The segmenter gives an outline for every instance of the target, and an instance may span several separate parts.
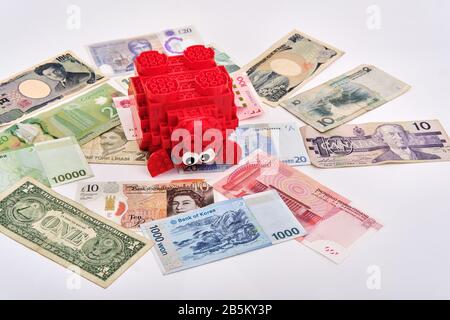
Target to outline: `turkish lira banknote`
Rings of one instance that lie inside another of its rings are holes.
[[[376,165],[386,163],[400,163],[446,161],[450,161],[450,145],[449,137],[438,120],[417,120],[413,121],[389,122],[379,122],[360,124],[346,124],[326,132],[322,133],[308,126],[301,127],[302,135],[313,165],[323,168]]]
[[[128,140],[124,131],[121,125],[119,125],[105,132],[96,138],[85,144],[81,148],[86,158],[89,163],[104,164],[114,164],[137,165],[145,165],[148,156],[148,152],[140,150],[138,143],[134,140]]]
[[[82,91],[105,80],[105,77],[97,71],[88,66],[71,52],[67,51],[55,57],[51,58],[23,71],[0,83],[0,126],[13,122],[46,106],[66,98],[71,95]]]
[[[141,228],[145,235],[151,239],[155,244],[156,253],[164,274],[175,272],[201,265],[286,241],[307,234],[302,226],[294,217],[277,193],[273,191],[269,191],[241,198],[222,201],[197,210],[160,220],[142,224]]]
[[[224,66],[228,73],[232,73],[237,71],[240,69],[239,65],[235,63],[233,59],[224,51],[215,44],[211,43],[207,46],[212,47],[215,53],[215,60],[216,64],[220,66]]]
[[[279,102],[290,97],[295,89],[299,88],[330,65],[344,54],[344,52],[296,30],[293,30],[256,58],[242,68],[248,75],[256,91],[263,101],[269,105],[273,106],[277,106]]]
[[[203,179],[193,179],[189,180],[176,180],[165,182],[133,181],[123,182],[100,182],[96,181],[82,182],[78,184],[76,196],[77,201],[91,210],[111,220],[127,229],[140,232],[139,226],[143,223],[168,217],[188,212],[195,209],[201,208],[214,202],[213,188]]]
[[[93,174],[76,140],[72,137],[67,137],[59,139],[41,142],[20,149],[7,151],[0,153],[0,191],[5,189],[19,180],[23,177],[29,176],[39,181],[48,186],[53,187],[91,177]]]
[[[309,158],[300,134],[300,130],[299,125],[293,122],[285,123],[265,123],[242,125],[236,128],[235,133],[232,137],[238,144],[241,148],[243,157],[247,157],[257,150],[261,150],[270,155],[276,156],[283,162],[292,166],[305,165],[310,164]]]
[[[350,200],[317,182],[308,176],[261,151],[256,151],[236,168],[231,168],[224,178],[213,184],[214,188],[229,198],[239,198],[251,194],[272,190],[277,191],[280,196],[297,219],[303,226],[308,234],[304,237],[296,239],[305,245],[328,258],[336,263],[342,262],[348,255],[353,247],[364,238],[381,228],[381,224],[364,212],[352,206]]]
[[[77,203],[55,192],[32,178],[27,177],[22,179],[0,196],[0,232],[36,252],[71,270],[102,287],[106,288],[114,281],[148,250],[152,247],[152,243],[146,239],[119,226],[96,214]],[[29,272],[34,272],[32,267]]]
[[[342,75],[328,81],[316,87],[292,97],[280,103],[285,109],[320,132],[324,132],[339,126],[369,111],[374,109],[395,98],[409,90],[410,86],[372,65],[361,65],[356,68]]]
[[[83,94],[78,97],[60,105],[31,117],[9,127],[0,132],[0,151],[11,149],[15,149],[30,145],[34,143],[72,136],[76,138],[79,144],[84,144],[108,130],[120,124],[120,121],[112,101],[113,97],[120,97],[122,94],[111,86],[105,83]]]
[[[264,113],[263,109],[260,103],[258,94],[255,91],[246,73],[244,72],[236,72],[230,75],[233,84],[232,86],[235,98],[235,103],[237,107],[236,114],[239,120],[243,120],[261,115]]]
[[[130,100],[128,96],[124,96],[122,97],[118,97],[113,99],[115,107],[119,116],[121,125],[126,136],[127,140],[137,140],[137,134],[138,130],[134,123],[132,116],[131,109],[131,104]]]

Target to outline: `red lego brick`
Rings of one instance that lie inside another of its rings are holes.
[[[130,78],[129,95],[133,96],[131,100],[133,119],[138,130],[138,144],[142,150],[147,150],[151,153],[164,149],[169,155],[173,144],[170,139],[173,131],[179,128],[183,128],[193,132],[194,121],[201,121],[204,130],[211,128],[218,129],[224,133],[230,129],[235,129],[238,124],[231,79],[223,66],[217,66],[214,60],[214,50],[200,45],[195,45],[186,49],[183,55],[170,57],[156,51],[149,51],[141,53],[135,60],[135,65],[138,76]],[[155,173],[159,171],[152,168],[151,172]],[[153,161],[151,155],[148,161]]]
[[[151,175],[151,176],[155,176],[174,168],[174,165],[167,152],[163,149],[159,149],[159,150],[154,152],[150,155],[148,159],[147,166],[148,170]]]

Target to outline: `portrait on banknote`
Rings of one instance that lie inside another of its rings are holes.
[[[102,149],[102,156],[104,157],[116,154],[120,152],[124,151],[126,143],[128,142],[121,126],[117,126],[111,130],[100,135],[100,145]]]
[[[410,139],[411,139],[409,134],[400,124],[382,124],[377,127],[373,135],[374,139],[386,145],[388,149],[383,153],[375,158],[373,161],[375,163],[384,161],[403,160],[422,160],[441,159],[438,155],[427,153],[411,147]]]
[[[317,167],[328,168],[350,166],[358,166],[377,165],[390,162],[399,163],[418,162],[449,161],[449,137],[437,119],[412,121],[377,123],[369,123],[354,125],[344,125],[324,133],[320,132],[309,126],[305,126],[300,129],[312,163]]]
[[[71,89],[83,83],[90,84],[95,83],[95,73],[89,70],[85,70],[89,72],[73,72],[67,71],[61,63],[50,62],[39,66],[34,69],[34,72],[38,75],[43,76],[57,83],[54,89],[58,92]]]
[[[187,212],[191,210],[197,209],[205,206],[205,196],[193,190],[187,189],[173,189],[171,190],[167,190],[168,206],[167,211],[169,216]]]

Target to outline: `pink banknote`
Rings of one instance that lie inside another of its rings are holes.
[[[236,198],[272,189],[276,190],[308,233],[308,235],[297,239],[305,245],[322,254],[336,263],[342,262],[357,242],[371,233],[380,229],[382,225],[362,211],[357,209],[350,205],[350,200],[342,196],[297,170],[268,155],[261,151],[257,151],[248,157],[245,163],[236,168],[227,176],[214,184],[214,188],[229,198]]]
[[[258,95],[254,89],[252,84],[245,72],[236,72],[230,75],[232,79],[233,83],[233,89],[235,96],[235,102],[237,106],[237,116],[239,120],[242,120],[258,116],[264,112],[261,106]]]

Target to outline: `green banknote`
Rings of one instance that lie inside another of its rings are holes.
[[[19,148],[39,142],[43,141],[56,139],[69,136],[74,136],[80,144],[84,144],[108,130],[120,124],[120,120],[111,98],[124,95],[108,84],[104,84],[70,101],[59,106],[22,121],[6,129],[0,133],[0,151]]]
[[[71,200],[60,195],[33,179],[27,177],[22,179],[0,196],[0,231],[9,237],[61,265],[68,268],[100,286],[106,288],[146,252],[153,246],[150,241],[113,223]]]
[[[48,186],[53,187],[72,182],[88,178],[94,176],[82,152],[80,147],[74,137],[67,137],[59,139],[37,143],[37,144],[16,150],[12,150],[0,153],[0,190],[2,191],[22,178],[26,176],[30,176]]]

